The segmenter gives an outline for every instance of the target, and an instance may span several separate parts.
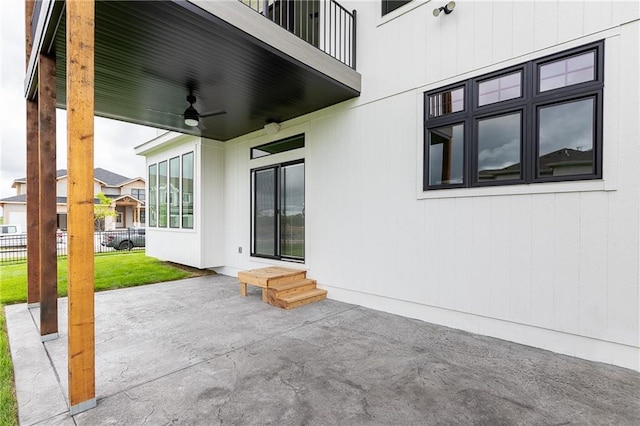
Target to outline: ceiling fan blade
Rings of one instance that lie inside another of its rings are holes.
[[[182,114],[178,114],[170,112],[158,110],[153,109],[149,108],[146,108],[147,111],[149,111],[163,114],[177,116],[182,116]]]
[[[214,116],[226,114],[226,111],[222,110],[216,110],[218,111],[214,111],[205,113],[199,115],[201,119],[202,118],[212,117]]]

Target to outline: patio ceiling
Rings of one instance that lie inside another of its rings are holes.
[[[95,18],[95,115],[224,141],[260,129],[270,121],[280,122],[336,104],[359,95],[359,86],[342,82],[287,54],[264,41],[190,2],[97,1]],[[66,108],[66,20],[63,12],[53,36],[53,47],[57,60],[57,107]],[[239,2],[220,2],[247,18],[260,21],[251,28],[270,31],[282,39],[293,38],[297,44],[302,41]],[[223,109],[226,114],[201,119],[199,129],[185,126],[182,114],[188,106],[186,97],[191,87],[197,100],[194,106],[202,114]],[[352,73],[356,72],[308,44],[306,55],[320,55],[323,61],[329,60]],[[212,8],[222,6],[210,2]]]

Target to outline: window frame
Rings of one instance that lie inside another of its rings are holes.
[[[385,17],[384,16],[404,6],[413,0],[381,0],[381,16]]]
[[[547,182],[577,181],[602,179],[603,148],[602,143],[603,118],[604,66],[604,40],[595,42],[546,56],[424,92],[423,151],[423,191],[446,189],[531,184]],[[594,98],[592,133],[592,172],[572,175],[539,176],[539,112],[541,108],[580,100]],[[478,156],[479,152],[478,129],[480,120],[508,115],[517,111],[521,112],[520,179],[485,181],[478,181]],[[429,183],[430,131],[436,128],[464,124],[463,182],[459,184],[445,184],[433,185]],[[583,82],[540,92],[540,67],[553,62],[587,53],[594,51],[594,80]],[[521,96],[480,106],[479,87],[480,83],[517,72],[521,71]],[[435,117],[429,117],[429,97],[464,86],[464,110]]]
[[[190,151],[175,155],[168,158],[164,158],[147,165],[148,176],[148,188],[149,198],[148,202],[150,214],[149,221],[147,227],[151,228],[173,230],[193,230],[195,227],[195,169],[196,165],[195,156],[195,151]],[[191,155],[192,161],[192,193],[191,191],[192,226],[184,226],[184,178],[183,174],[184,166],[184,158]],[[177,221],[173,222],[178,226],[173,226],[171,220],[171,202],[174,197],[179,201],[178,208]],[[164,222],[161,222],[161,211],[162,203],[160,191],[161,183],[166,185],[166,194],[164,202],[166,207]],[[177,195],[170,192],[172,178],[178,180],[178,190]],[[171,162],[177,160],[178,168],[176,177],[171,172]],[[161,164],[165,167],[166,171],[164,182],[161,182],[160,173]],[[152,188],[152,184],[151,173],[153,169],[155,172],[155,188]],[[152,215],[156,213],[155,219]],[[153,193],[153,199],[150,197]]]
[[[251,208],[250,219],[251,224],[250,231],[251,238],[250,247],[250,256],[254,257],[293,262],[304,263],[306,258],[306,249],[303,257],[298,257],[282,255],[281,241],[282,227],[280,222],[281,206],[281,201],[283,196],[281,187],[282,171],[285,167],[301,164],[305,167],[304,177],[305,197],[306,202],[306,167],[305,158],[299,159],[257,167],[250,170],[250,204]],[[256,253],[256,234],[257,230],[255,216],[256,212],[255,210],[257,194],[255,186],[255,172],[274,169],[274,187],[275,191],[274,204],[276,217],[274,221],[274,251],[275,255],[271,255]],[[306,224],[305,226],[305,243],[306,245]]]

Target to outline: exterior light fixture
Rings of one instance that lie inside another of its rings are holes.
[[[196,109],[191,105],[185,110],[184,115],[184,122],[186,126],[193,127],[197,127],[199,123],[199,115]]]
[[[280,126],[278,123],[274,122],[268,122],[264,127],[266,134],[271,135],[275,134],[280,130]]]
[[[439,8],[434,9],[433,12],[434,17],[438,17],[439,16],[441,12],[443,12],[447,15],[451,13],[455,7],[455,1],[451,1],[446,4],[446,5]]]

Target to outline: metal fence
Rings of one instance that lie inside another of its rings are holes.
[[[349,11],[334,0],[238,0],[268,19],[312,45],[352,68],[356,69],[356,11]]]
[[[146,241],[144,228],[131,228],[112,231],[100,231],[94,233],[94,253],[103,253],[116,252],[124,250],[145,250]],[[26,234],[21,234],[17,235],[4,235],[0,240],[0,264],[26,261],[27,257],[27,245]],[[57,256],[68,256],[68,236],[66,232],[59,231],[56,235]]]

